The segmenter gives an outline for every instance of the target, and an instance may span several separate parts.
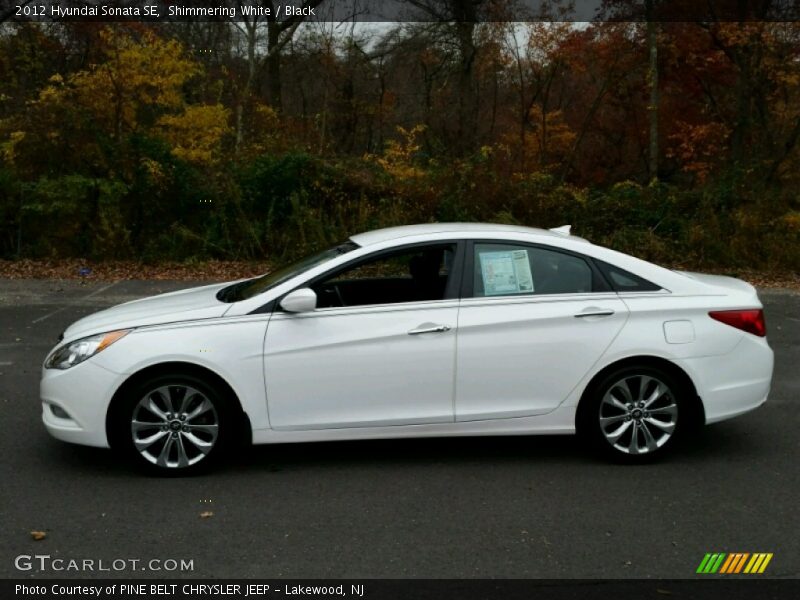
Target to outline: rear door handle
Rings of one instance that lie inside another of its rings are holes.
[[[408,332],[409,335],[416,335],[428,333],[438,333],[450,331],[450,327],[446,325],[429,323],[424,323],[416,328],[409,331]]]
[[[577,318],[594,317],[612,316],[616,311],[609,309],[587,309],[585,312],[578,313],[573,316]]]

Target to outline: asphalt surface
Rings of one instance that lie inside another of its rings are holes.
[[[200,577],[381,577],[495,577],[534,578],[692,577],[705,552],[774,552],[767,574],[774,577],[797,577],[800,552],[798,525],[800,422],[800,293],[784,291],[763,292],[771,345],[776,353],[775,379],[768,404],[748,416],[709,427],[663,462],[637,468],[607,464],[585,454],[572,437],[531,437],[385,441],[259,446],[221,470],[197,478],[165,479],[143,477],[117,462],[110,451],[71,446],[51,439],[41,425],[38,383],[41,361],[66,325],[90,312],[133,298],[189,286],[184,282],[92,283],[0,280],[0,577],[18,577],[115,575],[111,572],[17,571],[13,560],[20,555],[48,555],[69,560],[164,559],[193,560],[194,571],[168,575]],[[122,570],[120,576],[161,577],[164,572]],[[45,531],[46,539],[33,541],[30,531]]]

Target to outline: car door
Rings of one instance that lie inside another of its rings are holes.
[[[456,339],[461,252],[459,243],[419,244],[379,253],[353,262],[306,285],[317,293],[317,310],[295,314],[277,311],[270,319],[264,345],[264,364],[270,425],[276,429],[306,429],[391,426],[455,421],[453,405]]]
[[[476,242],[467,245],[463,296],[460,309],[457,354],[456,421],[463,421],[530,416],[547,413],[558,406],[603,354],[626,321],[628,313],[626,306],[609,288],[595,266],[584,257],[554,248],[513,242]]]

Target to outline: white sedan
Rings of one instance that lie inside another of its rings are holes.
[[[765,402],[770,388],[774,356],[767,342],[762,306],[752,285],[732,278],[673,271],[587,242],[563,228],[548,231],[514,226],[475,224],[427,224],[378,230],[353,236],[346,242],[261,277],[200,287],[133,301],[87,316],[70,326],[44,363],[41,385],[44,424],[53,437],[70,442],[117,449],[145,468],[168,474],[190,473],[210,464],[230,450],[247,444],[434,436],[580,434],[595,451],[631,463],[661,455],[697,425],[716,422],[751,411]]]

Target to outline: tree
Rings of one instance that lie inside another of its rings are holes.
[[[649,103],[648,107],[649,125],[648,168],[650,180],[658,179],[659,129],[658,46],[658,30],[654,12],[654,0],[646,0],[647,36],[647,42],[649,59],[647,73],[647,82],[649,90]]]
[[[282,104],[282,85],[280,68],[281,62],[281,51],[292,38],[300,25],[305,19],[303,10],[297,12],[291,16],[282,20],[278,20],[275,3],[271,0],[260,0],[259,5],[268,11],[268,15],[262,18],[258,15],[241,17],[241,23],[233,22],[246,39],[246,59],[247,71],[244,83],[239,93],[239,98],[236,109],[236,149],[240,148],[244,138],[244,121],[246,106],[251,103],[257,76],[263,66],[266,70],[268,92],[267,97],[268,103],[275,111],[280,111]],[[266,30],[266,52],[259,56],[257,51],[259,40],[264,29]],[[302,9],[318,7],[324,0],[305,0],[302,5]],[[240,10],[243,3],[239,2]]]
[[[15,16],[18,7],[24,7],[32,3],[34,0],[17,0],[17,2],[13,3],[8,2],[8,8],[0,7],[0,24],[1,24]],[[4,1],[3,4],[7,4]]]
[[[407,0],[407,2],[426,13],[437,22],[447,26],[437,28],[453,41],[457,51],[455,64],[457,113],[455,133],[454,137],[459,147],[469,154],[476,149],[477,135],[478,108],[475,80],[475,66],[479,50],[474,38],[481,6],[488,4],[487,0]]]

